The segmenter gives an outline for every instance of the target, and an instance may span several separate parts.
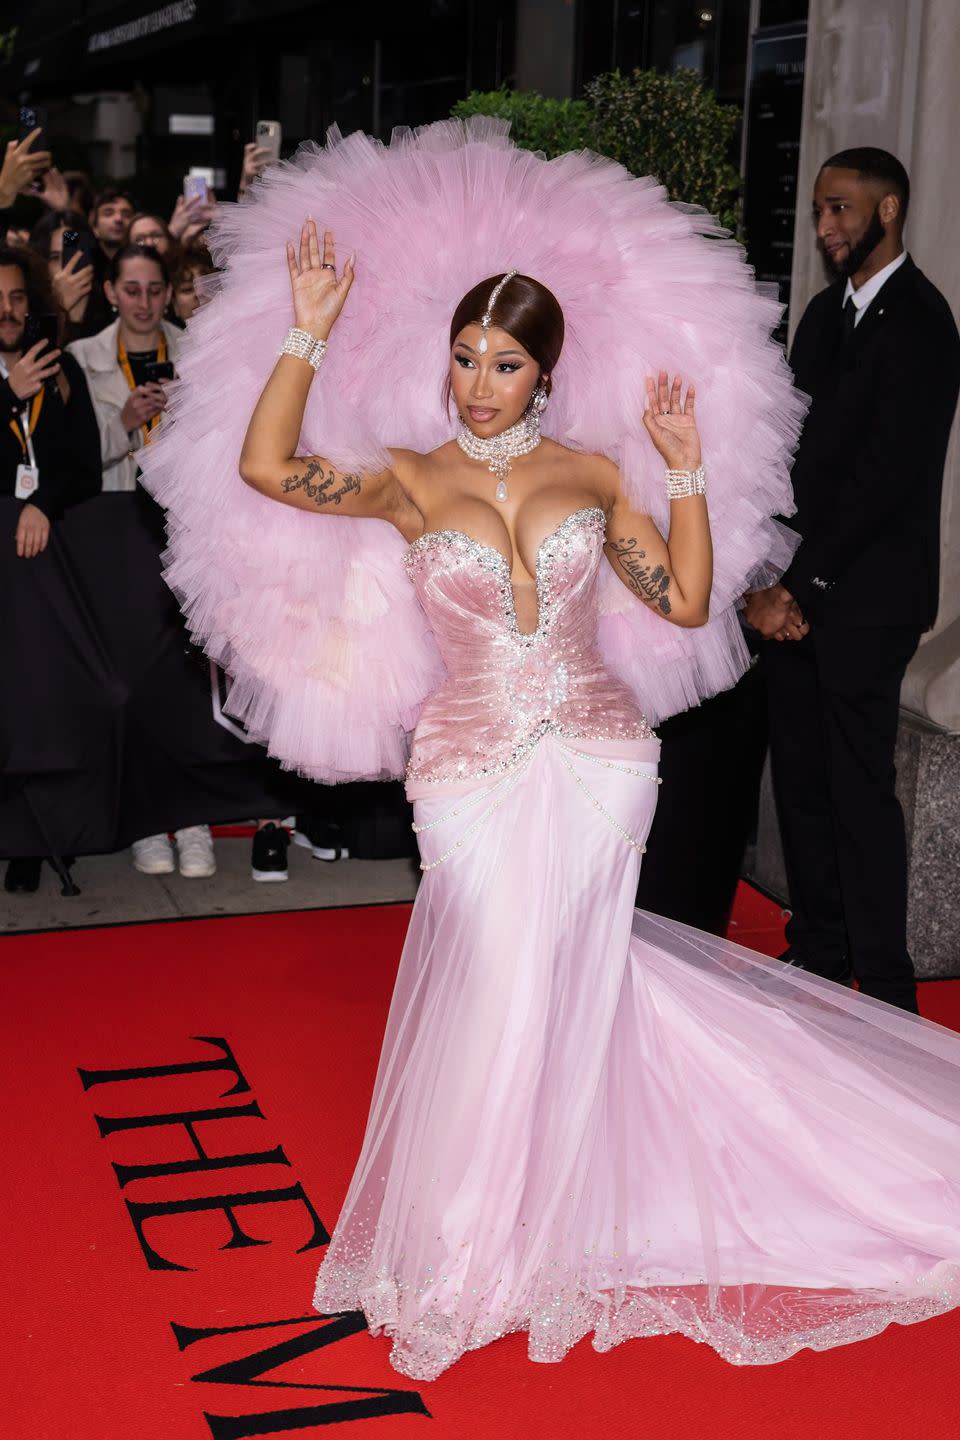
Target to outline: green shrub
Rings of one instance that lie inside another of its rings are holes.
[[[735,106],[721,105],[695,72],[681,69],[669,74],[637,70],[626,76],[617,71],[598,77],[585,87],[585,100],[550,100],[535,93],[500,90],[486,93],[474,92],[454,107],[453,115],[462,118],[481,113],[511,120],[511,136],[520,147],[544,152],[549,158],[569,150],[588,148],[617,160],[635,175],[655,175],[665,186],[672,199],[702,206],[731,230],[738,231],[740,177],[726,157],[740,117]]]
[[[464,119],[473,115],[486,115],[499,117],[511,121],[511,135],[517,146],[534,151],[542,151],[548,159],[570,150],[594,148],[592,114],[588,104],[581,100],[558,100],[545,98],[534,92],[516,92],[501,88],[491,92],[473,92],[465,99],[457,103],[452,112],[455,117]]]
[[[666,187],[672,199],[702,206],[729,228],[736,230],[740,178],[726,156],[740,116],[735,106],[721,105],[695,72],[682,69],[669,74],[637,70],[627,77],[616,72],[598,77],[585,88],[594,119],[594,146],[598,151],[619,161],[635,175],[655,175]]]

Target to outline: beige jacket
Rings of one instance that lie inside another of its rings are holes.
[[[119,416],[131,392],[117,359],[118,319],[97,334],[75,341],[67,347],[81,366],[85,375],[99,426],[104,491],[132,491],[136,488],[137,462],[135,453],[144,443],[142,428],[127,433]],[[163,325],[168,359],[176,363],[179,340],[183,332],[164,320]]]

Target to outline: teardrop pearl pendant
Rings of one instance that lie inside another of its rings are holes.
[[[539,445],[541,440],[539,414],[535,412],[528,412],[521,421],[498,435],[491,437],[478,437],[461,421],[456,440],[461,450],[472,459],[484,462],[498,482],[495,492],[497,502],[506,503],[509,497],[506,479],[512,468],[511,460],[529,453]]]

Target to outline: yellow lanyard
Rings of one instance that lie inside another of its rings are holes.
[[[136,384],[126,349],[118,330],[118,361],[131,390],[136,389]],[[143,432],[145,445],[150,443],[150,431],[159,423],[160,414],[153,417],[141,427]],[[161,330],[157,353],[157,359],[158,363],[165,361],[167,356],[165,336]]]
[[[27,461],[30,448],[29,441],[35,430],[44,399],[45,387],[41,388],[33,399],[27,424],[26,433],[24,433],[22,420],[19,416],[11,418],[9,422],[10,428],[20,443],[23,454],[24,461]]]

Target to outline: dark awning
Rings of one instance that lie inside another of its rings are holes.
[[[134,60],[141,60],[189,41],[221,34],[224,23],[224,0],[118,0],[87,0],[34,0],[25,11],[17,36],[11,68],[14,89],[48,89],[70,78],[74,90],[98,84],[104,71]]]
[[[130,59],[141,58],[160,49],[181,44],[185,41],[220,33],[223,23],[223,0],[137,0],[133,3],[87,6],[82,39],[82,65],[89,70],[104,64],[110,65]]]

